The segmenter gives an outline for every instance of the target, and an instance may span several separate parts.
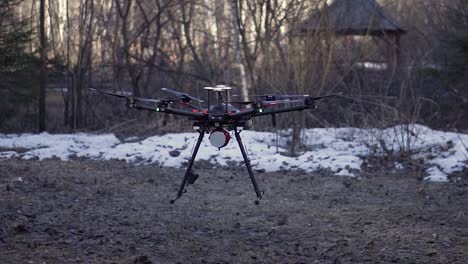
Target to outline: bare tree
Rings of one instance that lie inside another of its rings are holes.
[[[242,56],[240,44],[238,24],[239,12],[239,8],[236,0],[231,0],[231,8],[233,24],[234,32],[234,44],[235,54],[237,65],[239,69],[239,73],[241,81],[241,89],[243,100],[247,101],[248,99],[249,91],[248,93],[247,83],[247,79],[244,65],[242,61]]]
[[[39,127],[38,125],[39,132],[46,131],[46,97],[47,75],[46,69],[47,57],[47,47],[45,27],[45,0],[41,0],[40,3],[39,15],[40,43],[40,75],[38,108],[39,118],[38,116]]]

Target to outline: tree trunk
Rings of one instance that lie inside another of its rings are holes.
[[[239,68],[239,72],[241,81],[241,88],[242,100],[247,101],[248,101],[248,95],[247,80],[245,70],[245,68],[242,62],[241,50],[240,46],[239,33],[237,22],[239,13],[238,11],[238,7],[236,1],[237,0],[232,0],[231,3],[231,10],[232,14],[233,24],[234,36],[233,34],[235,50],[236,57],[236,61]]]
[[[70,106],[72,90],[72,82],[70,76],[71,76],[70,67],[70,27],[69,4],[69,0],[66,0],[66,30],[67,34],[66,47],[66,75],[67,87],[66,91],[63,91],[64,107],[64,126],[68,126],[70,123]]]
[[[39,95],[38,102],[39,124],[39,132],[42,132],[46,130],[46,87],[47,83],[46,60],[46,47],[45,24],[45,0],[40,0],[40,15],[39,19],[40,19],[39,23],[40,27],[39,32],[40,30],[40,60]]]

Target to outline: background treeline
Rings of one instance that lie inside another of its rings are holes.
[[[203,96],[202,87],[223,84],[237,88],[239,95],[269,93],[302,93],[314,95],[344,91],[343,97],[321,104],[319,110],[279,117],[278,127],[356,126],[361,127],[381,127],[418,122],[442,129],[468,129],[468,0],[386,0],[378,1],[407,32],[401,39],[399,64],[384,64],[386,48],[379,44],[383,41],[371,37],[341,38],[329,32],[298,34],[298,30],[313,12],[319,12],[325,1],[301,0],[282,1],[278,0],[96,0],[0,0],[0,132],[19,132],[45,130],[52,132],[95,130],[129,134],[151,134],[190,128],[184,118],[169,117],[168,126],[162,127],[162,116],[125,109],[124,102],[90,93],[87,88],[126,92],[145,97],[163,97],[160,87],[169,87]],[[257,122],[255,129],[269,128],[272,124],[267,117]],[[41,100],[41,89],[46,95]],[[41,34],[41,24],[45,31]],[[45,114],[40,111],[45,106]]]

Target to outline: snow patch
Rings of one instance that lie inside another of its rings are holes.
[[[413,158],[422,159],[432,167],[426,171],[428,175],[425,179],[429,181],[447,181],[447,175],[462,170],[468,166],[467,157],[468,135],[449,132],[436,131],[424,126],[414,124],[383,129],[329,128],[303,129],[301,144],[306,148],[296,157],[287,156],[281,153],[287,153],[287,142],[291,142],[291,130],[280,131],[278,148],[276,144],[277,137],[275,133],[250,131],[242,131],[241,136],[255,170],[260,170],[268,172],[299,169],[309,172],[327,168],[338,176],[352,176],[361,169],[364,157],[371,155],[381,155],[387,152],[396,153],[411,149]],[[112,134],[95,134],[85,133],[52,135],[47,133],[39,134],[0,134],[0,147],[9,150],[0,152],[0,159],[8,159],[18,157],[24,159],[33,159],[58,158],[62,160],[78,157],[101,160],[116,159],[138,164],[158,163],[162,166],[180,168],[186,166],[198,137],[198,133],[178,133],[151,137],[141,140],[137,138],[127,138],[122,142]],[[211,146],[205,136],[196,160],[208,160],[212,165],[231,166],[242,163],[243,159],[235,138],[224,148],[219,150]],[[403,169],[402,165],[395,162],[395,169]],[[20,147],[22,151],[13,151]],[[175,151],[181,154],[174,156]]]
[[[335,175],[340,176],[356,177],[355,176],[353,173],[346,169],[344,169],[342,170],[337,173],[335,173]]]
[[[436,167],[432,167],[426,170],[426,171],[428,174],[428,176],[424,178],[425,181],[442,182],[447,182],[448,180],[448,175]]]
[[[395,167],[397,170],[401,170],[405,168],[404,167],[401,163],[397,162],[395,162]]]
[[[14,151],[3,151],[5,152],[0,152],[0,160],[3,159],[7,159],[17,156],[18,153]]]

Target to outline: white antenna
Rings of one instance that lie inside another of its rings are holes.
[[[216,92],[220,92],[230,90],[233,88],[223,85],[218,85],[215,87],[204,87],[205,90],[211,90]]]

